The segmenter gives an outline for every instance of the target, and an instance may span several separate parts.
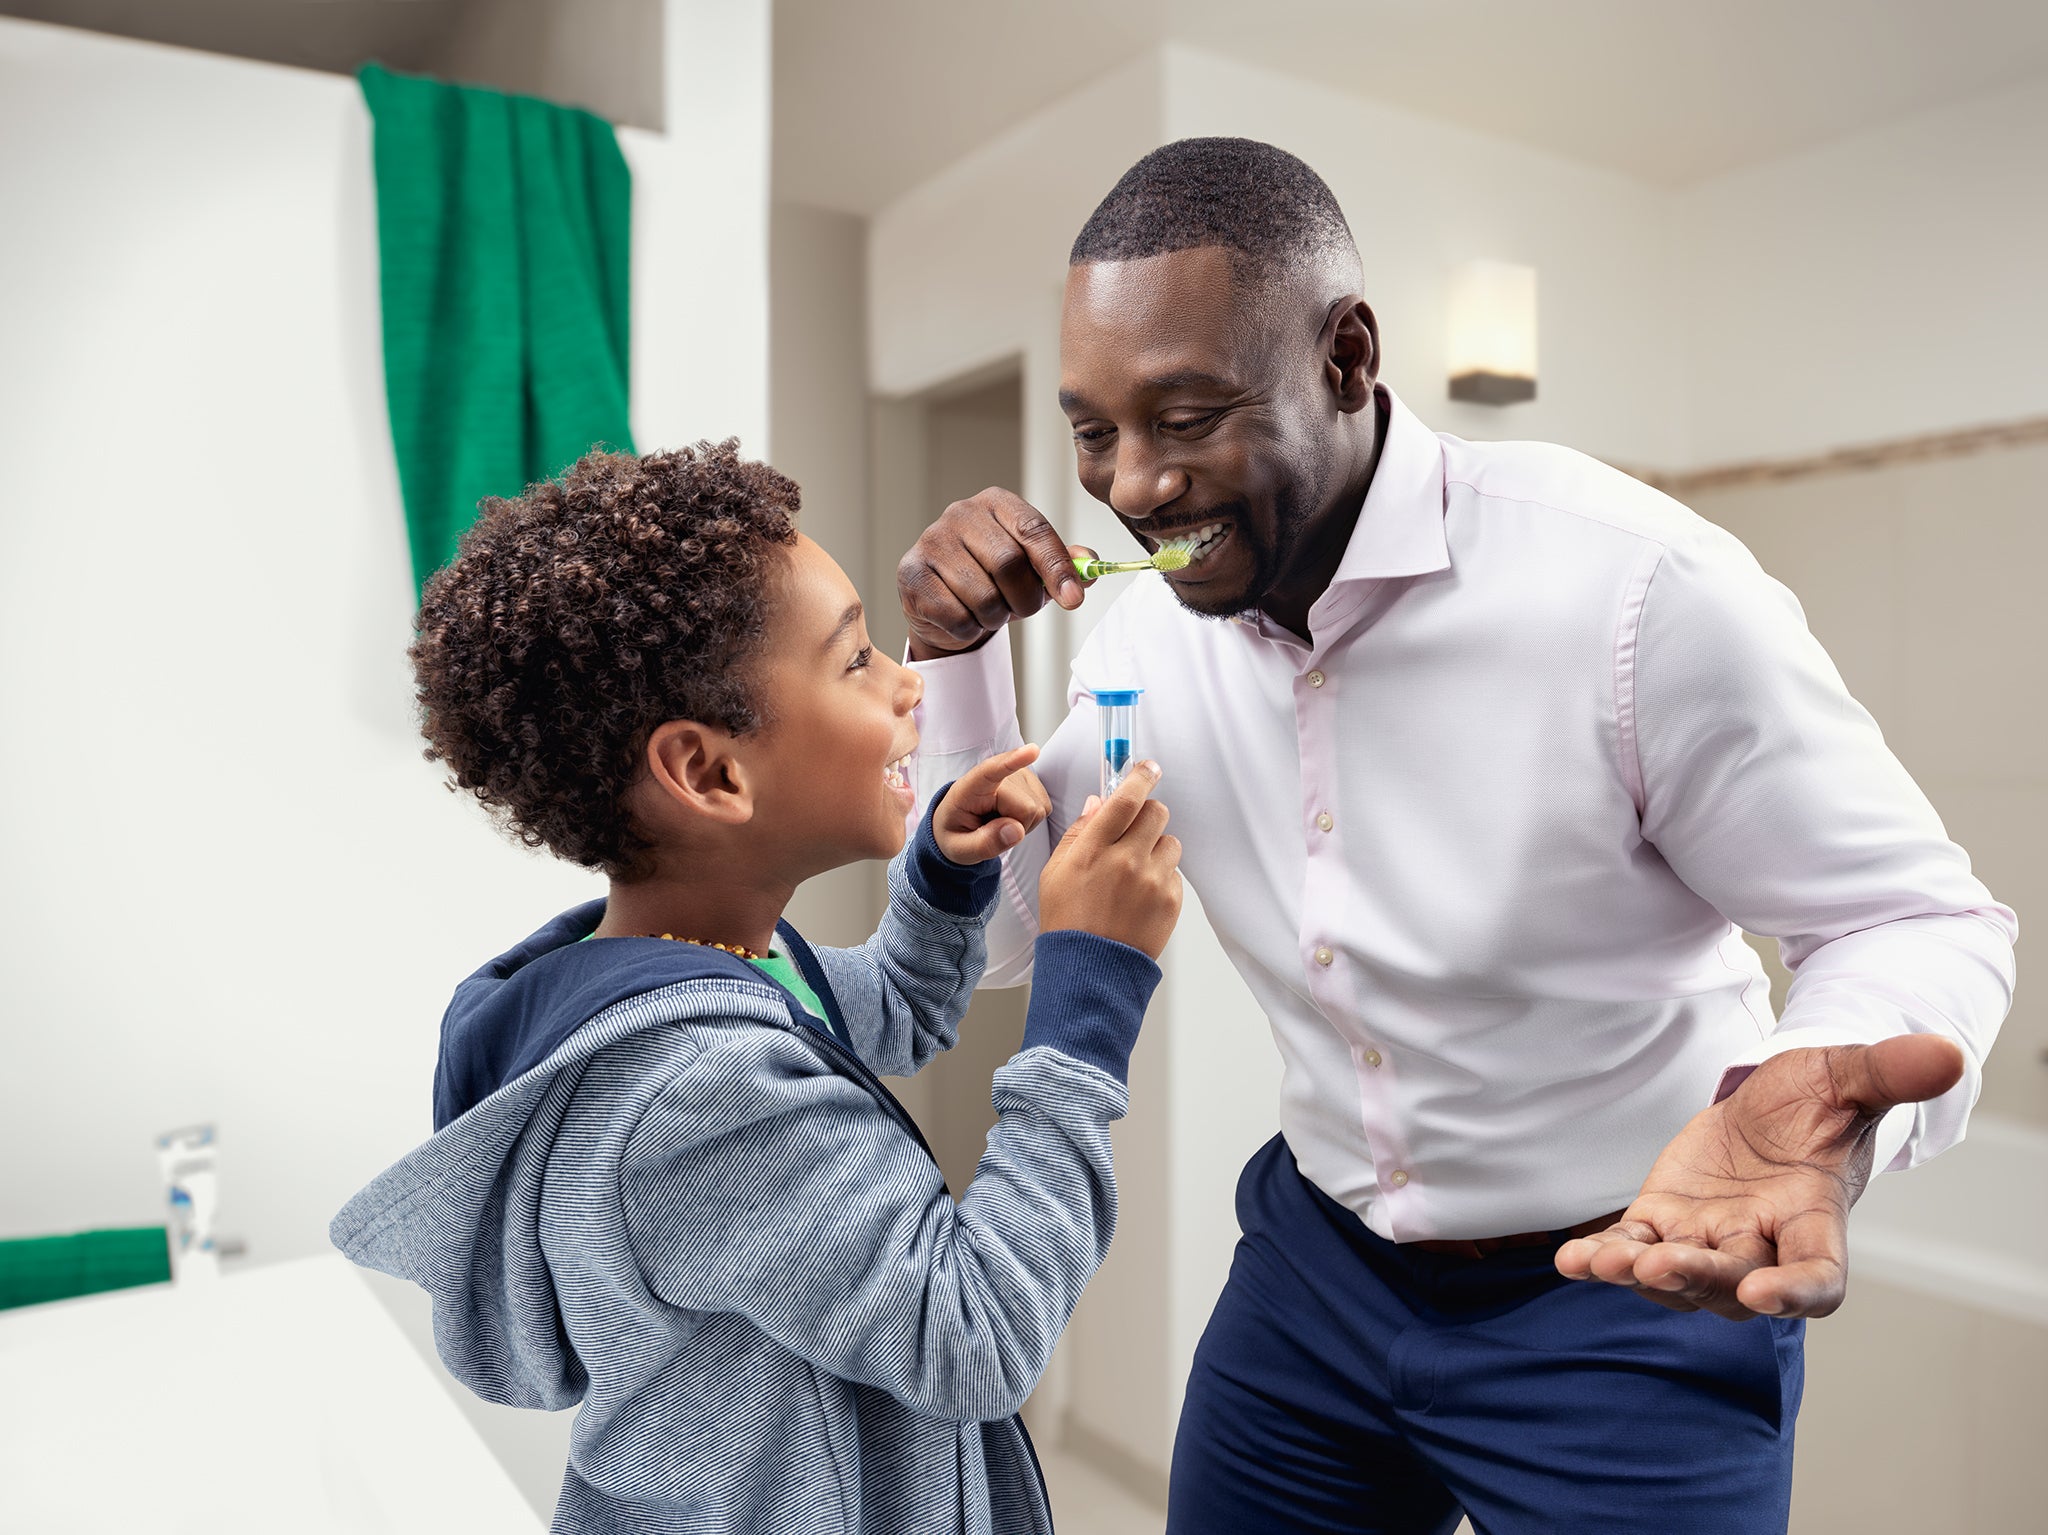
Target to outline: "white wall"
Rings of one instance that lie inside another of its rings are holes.
[[[636,445],[644,453],[735,434],[749,457],[770,458],[768,376],[770,0],[664,0],[664,134],[622,131],[621,142],[634,175],[633,330],[632,394]]]
[[[770,215],[770,429],[774,444],[772,463],[797,482],[803,495],[799,525],[842,565],[868,604],[870,629],[898,622],[892,582],[878,586],[871,575],[869,429],[866,396],[865,224],[856,216],[789,202],[776,202]],[[802,886],[786,915],[812,941],[830,944],[860,943],[873,931],[887,894],[880,865],[853,865],[824,874]]]
[[[771,210],[770,403],[775,465],[797,481],[802,491],[801,526],[844,567],[866,596],[870,536],[868,423],[864,403],[866,389],[865,222],[854,215],[779,200]]]
[[[1564,442],[1607,459],[1661,466],[1687,456],[1678,324],[1670,284],[1672,220],[1668,195],[1620,175],[1194,49],[1169,48],[1164,139],[1227,133],[1264,140],[1299,155],[1327,181],[1345,211],[1363,258],[1366,296],[1380,318],[1387,382],[1433,428],[1473,438],[1532,438]],[[1455,266],[1476,257],[1530,264],[1538,272],[1539,386],[1536,400],[1505,409],[1448,400],[1446,284]]]
[[[890,205],[870,221],[868,275],[871,382],[885,397],[918,393],[1023,350],[1032,315],[1063,279],[1068,248],[1090,210],[1129,164],[1157,144],[1164,85],[1162,55],[1154,53],[1114,70],[1044,112],[1036,114]]]
[[[454,81],[482,83],[590,110],[614,123],[663,132],[664,126],[663,0],[488,0],[466,5],[447,28],[440,57],[424,71]]]
[[[1693,462],[1702,465],[1825,451],[1834,447],[2048,413],[2048,303],[2043,302],[2044,251],[2048,246],[2048,76],[2041,76],[2012,89],[1919,115],[1808,152],[1702,184],[1678,196],[1677,281],[1688,330]]]
[[[151,1137],[169,1126],[210,1119],[221,1131],[222,1224],[265,1262],[326,1250],[326,1222],[351,1191],[426,1134],[438,1016],[455,981],[563,906],[602,891],[595,877],[511,846],[419,756],[405,660],[413,595],[383,393],[369,120],[354,81],[5,20],[0,24],[0,456],[10,467],[0,574],[0,845],[5,847],[0,1161],[15,1170],[0,1201],[0,1236],[162,1219]],[[642,449],[735,433],[755,452],[765,446],[767,2],[676,0],[667,19],[671,135],[621,135],[635,177],[633,414]],[[513,1468],[552,1495],[554,1464]]]

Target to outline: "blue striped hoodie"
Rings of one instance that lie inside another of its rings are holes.
[[[822,1025],[769,976],[729,954],[655,939],[584,940],[602,917],[602,900],[567,912],[466,980],[446,1012],[436,1084],[436,1134],[364,1188],[332,1222],[333,1242],[355,1262],[419,1283],[432,1294],[436,1345],[450,1372],[485,1400],[553,1410],[579,1406],[553,1530],[588,1535],[952,1532],[1041,1535],[1052,1523],[1019,1410],[1110,1240],[1116,1212],[1108,1125],[1126,1111],[1125,1067],[1159,969],[1138,950],[1077,931],[1042,935],[1023,1048],[993,1078],[999,1120],[971,1187],[956,1204],[915,1127],[874,1074],[909,1075],[950,1044],[984,962],[982,927],[996,894],[996,861],[965,869],[940,855],[927,819],[889,871],[890,904],[879,932],[857,949],[810,948],[785,924],[778,932],[830,1015]]]

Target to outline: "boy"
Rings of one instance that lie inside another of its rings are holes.
[[[1039,976],[1021,1052],[994,1077],[999,1119],[973,1185],[956,1205],[914,1127],[874,1073],[908,1074],[949,1045],[983,965],[982,925],[996,894],[999,855],[1045,814],[1028,747],[982,762],[941,795],[905,847],[920,682],[867,643],[858,596],[828,555],[793,529],[797,487],[727,444],[646,457],[594,455],[518,500],[489,502],[455,561],[427,586],[413,651],[430,752],[527,842],[608,874],[609,896],[564,914],[462,983],[445,1017],[435,1089],[436,1135],[364,1189],[335,1219],[333,1239],[354,1261],[420,1282],[434,1297],[436,1343],[451,1372],[489,1401],[554,1409],[582,1402],[553,1529],[573,1532],[1050,1531],[1044,1492],[1017,1412],[1108,1243],[1115,1217],[1108,1125],[1125,1110],[1125,1066],[1179,906],[1178,848],[1144,771],[1078,825],[1043,873]],[[882,929],[859,949],[810,949],[779,915],[798,883],[826,868],[897,853]]]

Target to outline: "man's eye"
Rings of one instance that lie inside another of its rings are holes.
[[[1196,416],[1161,422],[1163,426],[1169,430],[1180,431],[1198,428],[1214,421],[1221,412],[1212,411]]]
[[[1073,435],[1075,442],[1091,446],[1098,445],[1113,435],[1114,428],[1085,428],[1074,431]]]

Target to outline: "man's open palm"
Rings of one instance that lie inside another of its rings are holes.
[[[1736,1320],[1758,1315],[1825,1316],[1840,1306],[1846,1289],[1846,1217],[1869,1180],[1876,1123],[1889,1108],[1936,1097],[1960,1080],[1964,1062],[1958,1045],[1938,1036],[1911,1035],[1860,1045],[1791,1050],[1765,1061],[1727,1098],[1700,1113],[1665,1147],[1623,1219],[1602,1233],[1565,1243],[1555,1257],[1560,1274],[1625,1286],[1673,1310],[1705,1309]]]

